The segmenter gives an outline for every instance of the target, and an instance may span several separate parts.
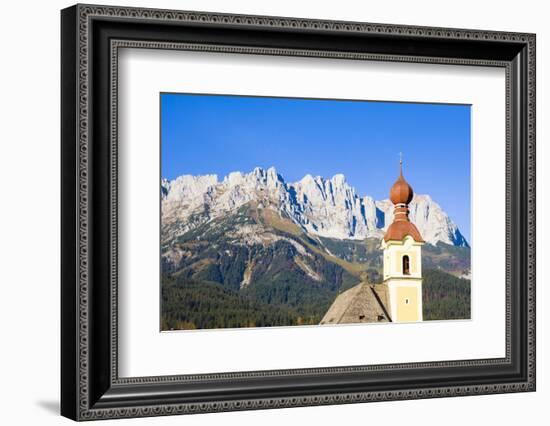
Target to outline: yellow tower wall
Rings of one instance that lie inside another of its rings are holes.
[[[412,237],[408,236],[402,241],[383,241],[382,246],[384,250],[384,280],[388,288],[390,303],[390,313],[393,322],[417,322],[423,320],[422,307],[422,283],[421,250],[422,243],[417,243]],[[409,274],[403,274],[403,256],[409,256]]]

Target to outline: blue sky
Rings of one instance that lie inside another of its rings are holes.
[[[456,105],[356,101],[177,94],[162,93],[161,98],[161,175],[169,180],[184,174],[218,174],[219,179],[233,171],[248,172],[258,166],[265,168],[274,166],[287,182],[297,181],[307,174],[318,175],[328,178],[342,172],[350,184],[355,187],[359,195],[369,195],[378,200],[386,198],[399,170],[399,152],[403,153],[404,175],[416,193],[430,195],[449,215],[470,242],[470,105]]]

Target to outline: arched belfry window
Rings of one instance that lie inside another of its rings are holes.
[[[404,255],[402,260],[402,264],[403,274],[406,275],[410,275],[410,260],[408,255]]]

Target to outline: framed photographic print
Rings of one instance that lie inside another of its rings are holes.
[[[77,420],[147,416],[528,391],[535,391],[535,38],[532,34],[83,5],[61,11],[62,42],[62,415]]]

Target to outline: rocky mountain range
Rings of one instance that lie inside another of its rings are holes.
[[[388,199],[377,201],[368,196],[359,196],[354,188],[347,183],[344,175],[339,174],[329,179],[307,175],[297,182],[289,183],[272,167],[268,169],[256,168],[250,173],[233,172],[220,181],[216,175],[193,176],[183,175],[171,181],[162,180],[162,221],[165,238],[175,237],[209,221],[234,212],[247,203],[254,202],[261,208],[267,208],[290,220],[308,235],[343,240],[363,240],[367,238],[381,238],[393,219],[393,205]],[[410,206],[410,219],[418,228],[426,242],[436,246],[439,242],[454,246],[468,247],[468,243],[455,224],[436,202],[428,195],[415,195]]]
[[[369,196],[360,196],[341,174],[329,179],[307,175],[298,182],[288,183],[274,168],[266,169],[257,168],[249,173],[233,172],[220,181],[215,175],[196,176],[184,175],[171,181],[163,180],[161,186],[162,329],[211,328],[311,324],[318,323],[338,293],[363,281],[380,282],[382,266],[381,238],[393,219],[393,206],[389,200],[376,201]],[[411,220],[416,224],[427,244],[421,249],[426,291],[439,295],[436,301],[425,304],[426,312],[440,312],[433,319],[466,317],[465,310],[470,305],[463,301],[457,304],[457,298],[446,300],[453,291],[469,291],[469,281],[460,278],[470,276],[470,249],[466,240],[446,213],[427,195],[417,195],[410,204]]]

